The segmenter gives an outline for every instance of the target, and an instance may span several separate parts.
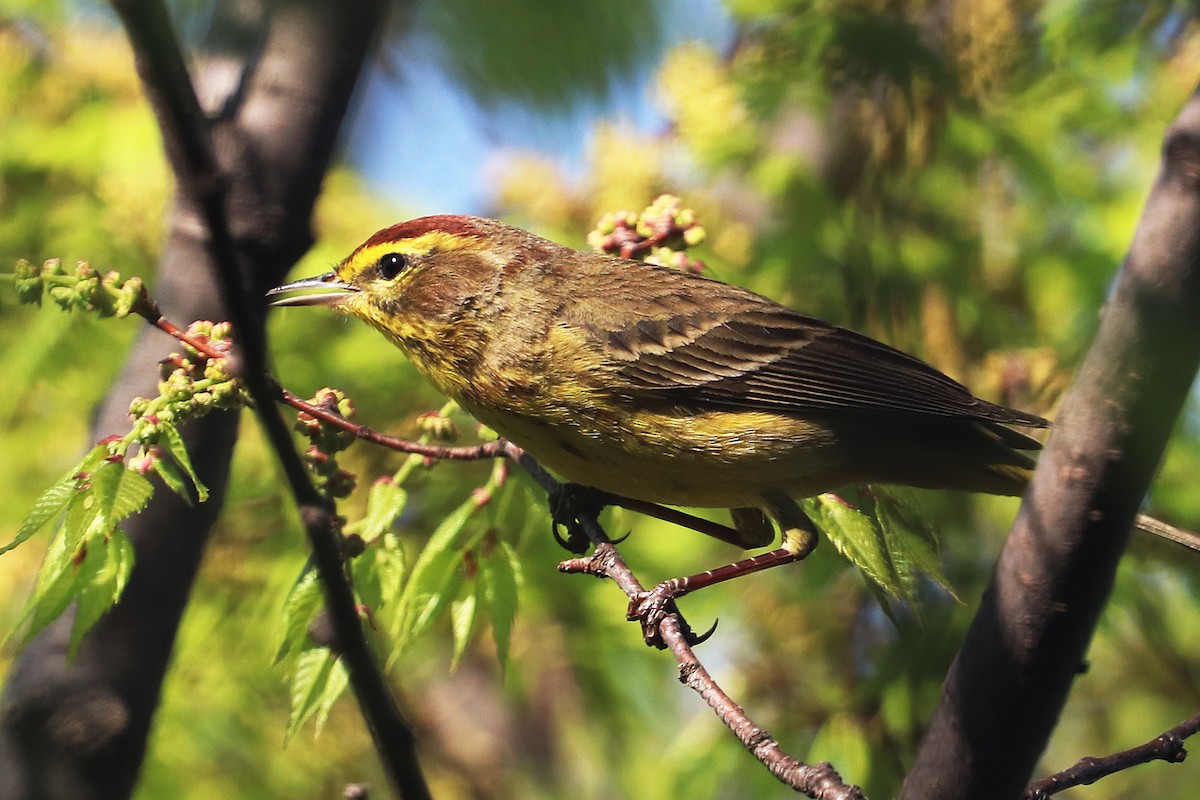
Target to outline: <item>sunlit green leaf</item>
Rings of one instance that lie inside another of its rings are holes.
[[[310,561],[303,568],[300,574],[292,585],[284,602],[280,615],[276,637],[278,642],[274,659],[276,664],[292,653],[300,652],[308,643],[308,630],[323,601],[322,589],[317,572]]]
[[[114,527],[107,537],[96,537],[88,541],[86,554],[74,577],[76,588],[77,608],[72,627],[69,656],[74,657],[82,638],[107,611],[119,600],[134,566],[134,550],[131,542],[119,527]]]
[[[484,586],[478,578],[466,584],[463,596],[453,601],[450,607],[450,616],[453,647],[451,662],[452,668],[457,667],[475,629],[481,607],[485,602],[481,596],[484,594]]]
[[[98,445],[40,496],[26,516],[12,541],[0,547],[0,555],[14,548],[35,534],[65,508],[75,494],[79,483],[76,476],[89,471],[102,462],[107,451],[103,445]]]
[[[889,595],[897,598],[906,597],[906,587],[897,572],[885,539],[873,519],[834,495],[826,494],[805,500],[805,508],[813,520],[839,552]]]
[[[407,499],[407,493],[402,487],[390,480],[381,480],[373,484],[369,492],[367,510],[363,518],[346,526],[346,533],[355,533],[368,542],[372,542],[389,530],[405,507]]]
[[[304,723],[315,714],[317,723],[314,735],[318,735],[333,702],[345,687],[345,673],[338,660],[327,648],[312,648],[301,653],[293,673],[291,692],[292,701],[285,738],[285,744],[296,734]]]
[[[166,422],[160,423],[161,433],[159,444],[164,450],[185,472],[195,487],[199,501],[204,502],[208,496],[208,490],[200,480],[191,463],[185,442],[175,426]]]
[[[454,596],[461,581],[461,567],[460,536],[467,522],[476,509],[475,501],[469,497],[439,525],[416,560],[408,579],[400,594],[397,616],[393,623],[391,634],[396,638],[396,654],[412,639],[421,635],[438,618]]]
[[[507,543],[500,541],[481,563],[482,581],[486,588],[494,641],[496,646],[498,660],[503,667],[507,662],[512,629],[516,615],[521,577],[519,561],[515,552]]]

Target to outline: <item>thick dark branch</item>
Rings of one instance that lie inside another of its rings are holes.
[[[1062,408],[1051,438],[979,610],[944,685],[939,706],[901,796],[913,800],[1019,798],[1056,723],[1108,595],[1135,516],[1200,363],[1200,117],[1200,95],[1193,95],[1166,137],[1161,167],[1094,343]]]
[[[1043,800],[1074,786],[1089,785],[1103,778],[1134,766],[1159,760],[1180,764],[1188,754],[1184,747],[1184,741],[1200,731],[1200,712],[1142,745],[1102,757],[1085,757],[1068,769],[1038,781],[1027,787],[1024,800]]]

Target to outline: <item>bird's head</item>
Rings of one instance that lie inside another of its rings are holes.
[[[443,215],[418,218],[386,228],[368,238],[330,272],[282,285],[268,292],[274,306],[326,305],[356,316],[372,325],[406,349],[445,332],[445,326],[466,321],[500,291],[502,285],[528,264],[537,262],[540,247],[559,247],[519,229],[493,220],[465,216]]]

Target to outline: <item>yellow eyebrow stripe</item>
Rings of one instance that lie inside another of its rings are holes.
[[[366,245],[354,252],[348,260],[349,264],[373,263],[387,253],[399,253],[407,255],[423,255],[437,251],[443,252],[480,246],[477,237],[452,234],[441,231],[431,231],[412,238]]]

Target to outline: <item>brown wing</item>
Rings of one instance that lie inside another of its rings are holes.
[[[684,405],[748,409],[936,415],[1039,427],[1048,424],[1042,418],[977,399],[966,388],[920,360],[860,334],[808,317],[760,296],[721,283],[718,294],[706,302],[699,295],[694,282],[672,280],[675,298],[685,302],[672,304],[665,295],[656,297],[642,309],[647,314],[635,320],[586,326],[620,365],[620,372],[636,390]],[[663,312],[672,305],[682,305],[689,313],[671,315]]]

